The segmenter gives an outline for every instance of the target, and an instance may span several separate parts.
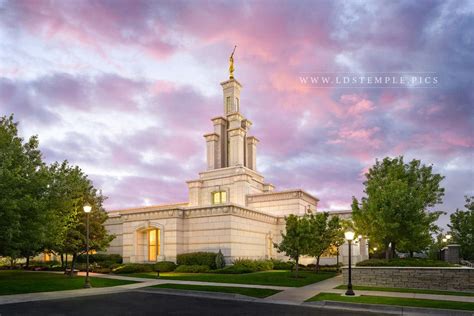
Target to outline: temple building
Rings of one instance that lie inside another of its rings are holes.
[[[258,172],[257,163],[258,139],[251,134],[252,122],[242,115],[240,97],[242,86],[233,76],[233,64],[231,59],[230,79],[221,83],[223,94],[222,115],[212,118],[213,131],[204,135],[207,151],[207,170],[200,172],[197,178],[187,181],[189,192],[189,201],[185,203],[151,206],[110,211],[106,226],[109,232],[116,235],[107,252],[121,254],[125,262],[138,262],[175,261],[178,254],[201,251],[217,252],[221,250],[229,264],[236,258],[262,259],[267,258],[284,258],[283,254],[278,253],[272,243],[281,241],[281,232],[285,230],[285,216],[291,214],[302,215],[306,212],[317,212],[318,198],[300,189],[277,191],[273,185],[266,182],[264,176]],[[362,240],[353,245],[353,260],[356,262],[367,258],[367,244]],[[346,261],[347,245],[341,247],[341,262]],[[336,258],[322,258],[322,264],[335,264]],[[350,218],[350,211],[338,214]],[[307,258],[305,263],[309,263],[315,258]]]

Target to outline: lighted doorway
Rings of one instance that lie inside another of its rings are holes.
[[[160,230],[158,229],[152,229],[147,231],[148,247],[148,261],[157,261],[157,258],[160,254]]]

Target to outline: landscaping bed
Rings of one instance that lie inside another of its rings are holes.
[[[452,267],[457,266],[445,261],[427,259],[419,258],[395,258],[390,260],[382,259],[370,259],[362,261],[357,263],[356,266],[361,267],[365,266],[382,267]]]
[[[410,293],[429,294],[442,295],[463,296],[474,296],[474,292],[452,291],[435,290],[425,289],[400,288],[373,287],[366,286],[353,286],[353,290],[370,291],[395,292],[404,293]],[[335,288],[338,289],[347,289],[347,285],[341,285]]]

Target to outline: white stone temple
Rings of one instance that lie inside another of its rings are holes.
[[[185,203],[151,206],[110,211],[106,226],[109,232],[116,235],[107,252],[123,255],[124,262],[138,262],[175,261],[178,254],[201,251],[217,252],[221,250],[229,264],[235,258],[248,258],[253,259],[276,258],[284,259],[283,254],[279,254],[273,246],[274,242],[281,242],[281,233],[285,228],[285,216],[291,214],[303,215],[307,212],[316,212],[319,199],[301,189],[277,191],[272,184],[265,182],[264,176],[257,171],[257,153],[258,139],[250,133],[252,122],[244,117],[240,108],[240,94],[242,86],[233,76],[231,71],[230,79],[221,83],[223,90],[223,114],[212,119],[213,131],[204,135],[207,149],[207,170],[200,173],[196,179],[187,181],[189,192],[189,201]],[[353,262],[366,259],[368,254],[366,242],[362,238],[359,242],[353,243]],[[340,262],[347,262],[347,245],[342,245],[340,251]],[[336,258],[321,258],[321,264],[335,264]],[[350,217],[350,210],[337,214],[343,217]],[[303,263],[313,262],[315,258],[306,258]]]

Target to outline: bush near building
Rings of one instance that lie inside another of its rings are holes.
[[[211,269],[216,269],[216,259],[217,253],[209,252],[196,252],[192,253],[188,253],[182,254],[177,255],[177,262],[178,266],[183,265],[205,265],[209,267]]]
[[[157,271],[158,270],[161,272],[170,272],[175,271],[175,270],[177,266],[174,262],[168,261],[161,261],[163,262],[158,262],[154,265],[154,269]]]
[[[175,272],[182,273],[206,273],[210,271],[210,270],[209,266],[205,265],[179,265],[175,270]]]
[[[357,263],[356,266],[388,266],[411,267],[449,267],[454,265],[444,261],[427,259],[417,258],[396,258],[387,260],[381,259],[371,259],[363,261]]]

